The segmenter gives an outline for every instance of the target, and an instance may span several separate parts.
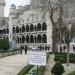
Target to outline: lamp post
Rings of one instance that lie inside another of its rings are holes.
[[[69,66],[69,51],[70,47],[71,35],[71,21],[70,23],[67,27],[67,30],[65,34],[65,41],[67,45],[67,66]]]

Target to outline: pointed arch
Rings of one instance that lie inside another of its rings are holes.
[[[16,29],[16,33],[19,33],[19,27],[17,25]]]
[[[47,26],[45,22],[42,24],[42,30],[47,30]]]
[[[23,24],[22,28],[22,32],[25,32],[25,26]]]
[[[42,39],[43,37],[43,43],[47,43],[47,35],[45,34],[44,33]]]
[[[30,37],[30,43],[34,43],[34,38],[32,34]]]
[[[26,42],[25,41],[25,36],[22,36],[22,43]]]
[[[42,24],[38,23],[37,28],[38,31],[41,31],[41,25]]]
[[[27,34],[26,38],[26,42],[29,43],[29,36]]]
[[[13,33],[17,32],[16,31],[15,27],[13,27]]]
[[[37,36],[37,43],[41,43],[42,42],[42,38],[40,34]]]
[[[34,27],[32,23],[30,26],[30,30],[31,32],[34,31]]]
[[[29,25],[26,25],[26,32],[29,32]]]

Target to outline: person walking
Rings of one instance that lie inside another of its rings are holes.
[[[25,54],[27,54],[27,48],[28,48],[26,44],[25,49]]]

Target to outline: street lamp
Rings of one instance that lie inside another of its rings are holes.
[[[70,23],[67,27],[67,30],[65,34],[65,41],[67,45],[67,66],[69,66],[69,51],[71,39],[71,21]]]

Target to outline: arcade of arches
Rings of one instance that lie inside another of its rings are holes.
[[[18,27],[17,25],[17,27],[13,27],[13,33],[17,33],[26,32],[30,32],[39,31],[43,31],[47,30],[47,26],[46,23],[41,23],[43,24],[39,23],[38,23],[36,27],[36,25],[34,26],[33,24],[29,25],[28,24],[25,26],[23,25],[22,27]]]
[[[27,44],[31,43],[35,44],[36,43],[41,43],[46,44],[47,42],[47,37],[46,33],[43,32],[41,36],[40,32],[38,32],[38,33],[34,35],[35,34],[30,34],[26,33],[21,36],[14,33],[18,33],[31,32],[42,31],[46,31],[47,30],[47,26],[45,22],[41,23],[36,24],[38,25],[29,24],[31,25],[26,24],[28,25],[22,25],[20,28],[19,26],[13,27],[12,31],[13,29],[13,34],[17,35],[16,36],[16,38],[15,36],[17,44],[22,44],[29,43]],[[0,31],[0,34],[9,34],[9,28],[4,28],[4,29]],[[5,39],[10,39],[7,37],[2,37]],[[40,47],[41,49],[41,46]]]
[[[21,37],[17,36],[17,41],[18,45],[20,43],[47,43],[47,35],[46,34],[40,35],[40,34],[37,36],[30,35],[29,37],[29,35],[23,36]]]
[[[40,50],[49,50],[49,48],[51,47],[47,46],[47,35],[46,34],[40,35],[42,34],[38,34],[37,36],[32,35],[28,35],[24,36],[24,35],[20,37],[21,36],[17,36],[17,39],[16,39],[18,46],[20,44],[23,49],[25,46],[25,45],[32,44],[38,44],[40,45],[36,47],[40,48]],[[42,46],[42,44],[43,44],[43,45]]]
[[[13,27],[13,33],[25,33],[25,35],[24,34],[21,34],[21,36],[18,36],[16,38],[17,43],[19,45],[19,44],[22,44],[22,47],[24,47],[23,45],[25,45],[25,44],[39,44],[40,43],[40,46],[39,46],[41,48],[47,49],[47,47],[41,46],[41,44],[45,44],[45,46],[46,46],[47,43],[47,36],[46,33],[43,32],[41,36],[40,32],[34,34],[32,34],[30,32],[36,32],[36,31],[47,31],[47,26],[46,23],[44,22],[42,24],[41,23],[38,23],[37,25],[30,24],[30,25],[27,24],[27,25],[24,26],[23,24],[22,27],[19,27],[17,26],[17,27]],[[25,32],[28,32],[28,33],[25,33]],[[30,33],[30,34],[29,33]]]
[[[0,34],[9,34],[9,28],[5,28],[2,30],[0,30]]]

